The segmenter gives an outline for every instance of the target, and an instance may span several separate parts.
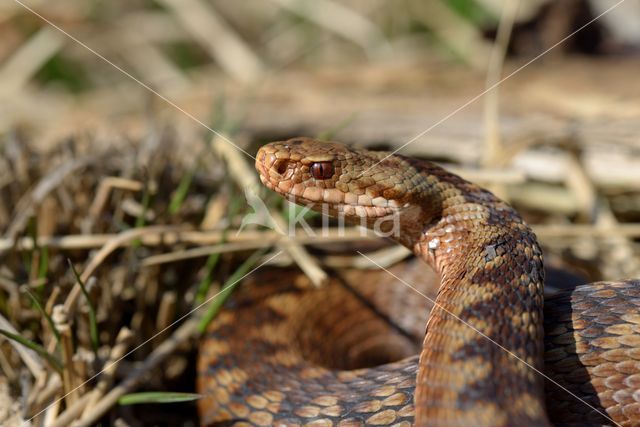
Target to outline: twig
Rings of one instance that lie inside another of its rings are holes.
[[[281,236],[279,232],[274,240],[269,239],[258,241],[251,241],[232,243],[225,243],[200,247],[162,254],[149,256],[141,261],[141,267],[149,267],[155,265],[181,261],[188,259],[203,257],[208,256],[214,253],[223,253],[248,250],[259,248],[268,245],[276,243],[280,240]]]
[[[182,230],[174,226],[155,226],[139,228],[141,235],[137,236],[143,245],[147,246],[174,245],[179,243],[199,245],[207,245],[219,243],[224,233],[223,231],[204,231]],[[95,235],[76,235],[45,237],[38,238],[37,242],[40,247],[46,246],[50,248],[64,250],[72,250],[93,249],[102,247],[109,243],[116,243],[121,247],[127,246],[133,238],[123,238],[121,234],[97,234]],[[355,228],[340,229],[332,228],[321,231],[314,235],[308,236],[321,242],[327,241],[356,240],[364,239],[373,234],[363,229]],[[243,230],[237,234],[232,230],[227,233],[226,240],[230,242],[246,242],[266,238],[270,244],[282,238],[282,234],[272,231]],[[16,251],[28,251],[33,249],[33,239],[29,237],[16,240],[8,239],[0,239],[0,254],[12,249]],[[297,230],[292,238],[304,240],[307,233],[302,230]]]
[[[324,263],[333,268],[347,268],[370,269],[379,269],[381,266],[387,268],[401,261],[413,253],[407,248],[397,244],[392,246],[383,248],[372,252],[367,252],[367,258],[375,260],[375,264],[360,255],[330,255],[324,258]]]
[[[255,230],[244,230],[236,235],[233,230],[227,233],[227,247],[218,245],[222,236],[223,231],[180,231],[173,227],[154,226],[139,229],[141,233],[134,237],[117,239],[120,234],[82,235],[57,236],[38,238],[38,245],[61,250],[78,250],[99,248],[110,242],[120,247],[126,246],[137,237],[144,246],[171,246],[179,243],[197,245],[211,245],[152,256],[145,258],[142,262],[144,266],[204,256],[219,250],[221,252],[253,249],[270,244],[275,244],[282,238],[281,234],[272,230],[259,231]],[[582,236],[604,237],[614,235],[630,237],[640,237],[640,223],[620,223],[614,227],[599,229],[591,225],[579,224],[531,225],[540,238],[560,238]],[[331,228],[317,231],[315,235],[310,235],[302,230],[297,230],[292,237],[299,244],[329,244],[339,242],[368,241],[379,239],[374,233],[358,228]],[[8,239],[0,239],[0,254],[13,247],[17,250],[31,250],[33,246],[33,238],[23,238],[16,241]]]

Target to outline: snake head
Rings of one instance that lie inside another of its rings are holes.
[[[398,163],[399,159],[395,156],[390,158],[385,153],[354,149],[340,143],[321,141],[302,137],[279,142],[270,143],[260,148],[256,157],[256,168],[264,185],[293,202],[333,216],[342,216],[351,220],[374,220],[394,215],[409,207],[409,191],[412,175]]]

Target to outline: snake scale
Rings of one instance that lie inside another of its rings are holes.
[[[257,153],[256,167],[265,186],[294,202],[368,226],[388,235],[407,247],[435,270],[442,280],[433,304],[408,287],[421,291],[418,283],[396,281],[393,287],[371,286],[363,279],[348,287],[336,279],[322,289],[308,289],[283,279],[282,273],[262,276],[257,283],[244,285],[210,326],[201,344],[198,366],[199,409],[202,425],[356,426],[360,425],[481,426],[611,425],[640,426],[640,280],[587,284],[544,300],[542,252],[533,233],[513,208],[487,191],[431,163],[399,155],[355,149],[339,143],[297,138],[265,145]]]

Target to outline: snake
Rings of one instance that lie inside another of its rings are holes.
[[[335,142],[300,137],[263,145],[257,152],[255,166],[264,185],[291,202],[369,228],[408,247],[421,262],[412,283],[390,269],[394,286],[382,286],[367,278],[347,280],[336,272],[328,285],[318,289],[306,285],[301,277],[276,270],[243,285],[209,326],[201,341],[197,365],[198,407],[201,425],[354,426],[366,425],[421,426],[507,426],[602,425],[640,426],[640,281],[632,279],[581,285],[545,299],[543,253],[533,232],[514,208],[488,191],[430,162],[394,153],[370,151]],[[440,285],[430,295],[420,283],[425,262],[439,275]]]

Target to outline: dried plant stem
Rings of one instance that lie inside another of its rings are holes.
[[[27,403],[26,413],[31,414],[46,410],[44,409],[54,397],[56,395],[62,390],[62,383],[61,376],[57,375],[48,376],[44,375],[42,377],[37,379],[36,383],[29,396]]]
[[[145,360],[142,365],[129,374],[121,383],[117,385],[107,394],[87,413],[79,420],[71,425],[74,427],[88,427],[92,425],[114,405],[116,404],[119,398],[133,389],[144,376],[151,370],[155,368],[178,347],[193,337],[197,335],[197,327],[198,321],[197,316],[189,319],[176,330],[171,337],[162,342]]]
[[[6,235],[11,238],[17,236],[25,227],[30,216],[33,214],[35,207],[39,205],[45,198],[49,194],[62,183],[65,178],[71,174],[90,164],[96,160],[97,156],[87,156],[82,158],[72,159],[55,168],[47,175],[41,179],[32,191],[24,196],[18,203],[16,209],[17,213],[8,228]]]
[[[483,166],[488,167],[495,167],[501,164],[504,150],[500,133],[499,83],[501,79],[504,62],[516,14],[521,0],[512,0],[504,2],[495,42],[491,53],[485,86],[487,89],[492,88],[485,96],[484,114],[486,131],[486,135]],[[500,197],[506,198],[507,194],[506,189],[503,185],[494,184],[489,187]]]
[[[80,390],[75,390],[80,382],[76,375],[73,360],[74,353],[71,333],[71,329],[67,313],[63,306],[59,305],[54,307],[52,317],[54,320],[56,328],[60,334],[60,348],[64,367],[62,371],[62,381],[65,394],[65,401],[68,406],[73,404],[79,399]]]
[[[101,248],[91,259],[91,260],[80,276],[80,281],[86,282],[107,257],[116,249],[124,245],[132,242],[148,233],[155,234],[164,230],[171,230],[173,227],[149,227],[145,228],[137,228],[126,231],[114,236],[106,242]],[[69,314],[73,313],[78,298],[81,293],[81,288],[77,282],[66,299],[64,306]],[[174,226],[172,230],[177,230]]]
[[[118,334],[115,344],[112,348],[108,359],[105,364],[106,367],[99,382],[93,390],[85,394],[72,405],[65,410],[49,427],[64,427],[69,425],[82,414],[86,414],[90,413],[92,407],[96,405],[113,381],[113,375],[120,359],[129,347],[133,337],[133,332],[126,328],[122,328]]]
[[[144,184],[138,181],[127,179],[120,177],[106,177],[101,180],[92,203],[89,209],[89,214],[86,220],[83,224],[83,231],[86,233],[90,232],[98,217],[103,210],[113,189],[120,189],[133,192],[141,191],[144,187]]]
[[[230,230],[226,236],[228,243],[217,245],[223,235],[223,231],[180,231],[172,227],[153,227],[139,228],[139,234],[116,240],[121,234],[108,234],[87,236],[79,235],[45,237],[38,240],[38,244],[61,250],[72,250],[91,249],[102,247],[109,242],[116,244],[112,249],[129,246],[130,241],[138,237],[144,246],[172,245],[179,243],[198,245],[210,245],[159,255],[151,256],[143,260],[143,265],[150,265],[209,255],[215,251],[226,252],[248,250],[277,243],[283,237],[280,233],[270,230],[261,231],[253,230],[244,230],[237,234]],[[532,225],[537,236],[543,239],[589,236],[599,238],[613,235],[629,237],[640,237],[640,223],[619,223],[614,226],[603,228],[585,224],[554,224]],[[374,234],[358,228],[331,228],[317,231],[315,235],[310,235],[299,229],[292,237],[298,244],[329,244],[339,242],[368,241],[379,238]],[[33,242],[31,237],[17,240],[15,248],[22,250],[31,250]],[[0,254],[3,247],[11,247],[14,243],[0,238]]]
[[[176,306],[177,296],[174,291],[168,291],[162,294],[157,316],[156,319],[156,329],[161,330],[165,329],[171,322],[175,320]]]

